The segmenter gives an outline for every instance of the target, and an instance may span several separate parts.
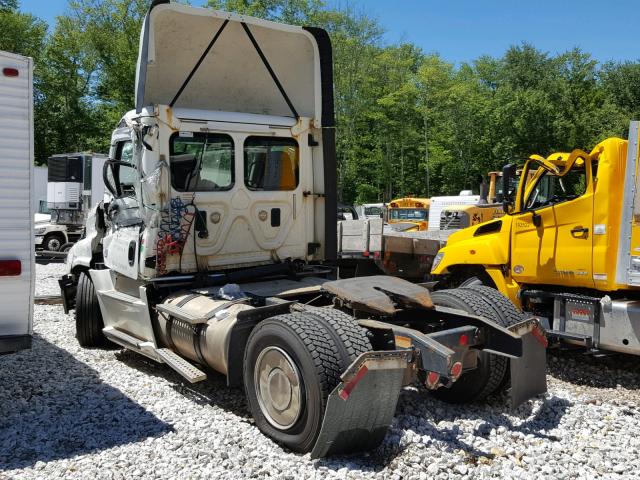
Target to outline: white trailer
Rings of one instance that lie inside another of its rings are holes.
[[[32,59],[14,54],[0,51],[0,201],[2,205],[0,209],[0,299],[2,306],[0,313],[0,354],[7,353],[31,347],[34,283],[33,210],[31,195],[33,187],[33,120]]]

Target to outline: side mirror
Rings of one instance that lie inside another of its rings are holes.
[[[514,199],[515,195],[511,187],[513,182],[517,174],[517,168],[516,164],[508,164],[503,167],[502,173],[503,211],[507,214],[511,213],[515,204]]]

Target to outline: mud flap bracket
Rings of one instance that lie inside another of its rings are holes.
[[[326,410],[321,430],[311,454],[311,458],[318,458],[330,455],[348,453],[373,449],[382,442],[394,416],[405,373],[410,364],[414,352],[410,350],[368,352],[363,354],[342,374],[341,382],[328,397]]]

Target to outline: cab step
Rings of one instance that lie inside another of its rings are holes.
[[[118,344],[130,349],[139,350],[149,346],[153,347],[153,345],[149,342],[144,341],[134,337],[122,331],[110,326],[103,328],[103,334],[110,340]]]
[[[99,293],[103,296],[119,302],[124,304],[128,304],[138,306],[145,306],[145,304],[138,298],[116,290],[107,290]]]
[[[202,371],[180,356],[168,348],[161,348],[156,350],[158,355],[161,360],[191,383],[195,383],[206,380],[207,376],[205,372]]]

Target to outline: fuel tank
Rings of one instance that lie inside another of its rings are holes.
[[[242,311],[255,308],[247,304],[249,299],[243,298],[232,300],[217,299],[204,295],[187,292],[179,292],[167,298],[163,303],[179,308],[184,317],[197,318],[203,319],[195,324],[175,316],[158,312],[158,322],[162,342],[167,346],[183,356],[193,361],[207,366],[225,375],[229,372],[227,363],[230,333],[237,320],[238,313]]]

